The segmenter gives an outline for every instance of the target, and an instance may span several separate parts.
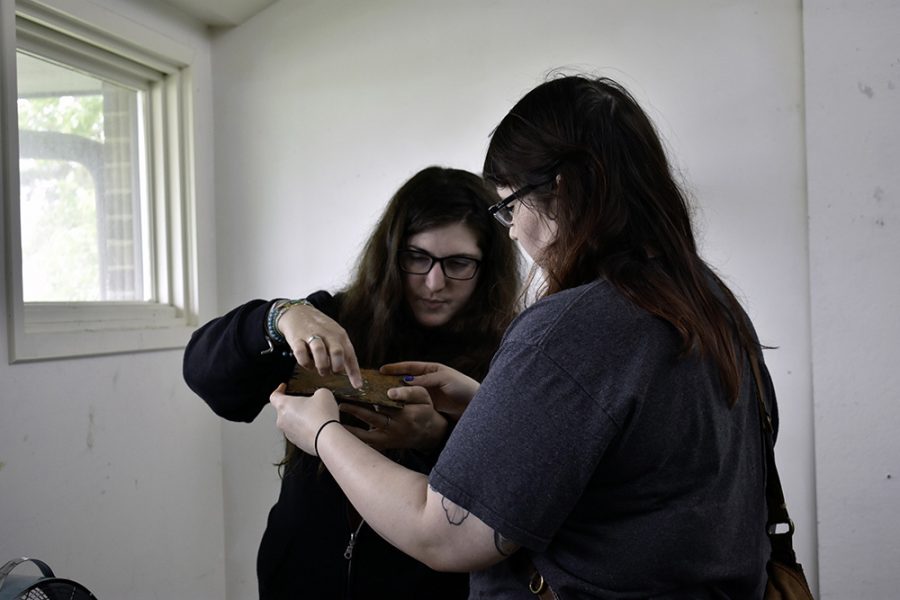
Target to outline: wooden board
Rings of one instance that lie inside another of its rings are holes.
[[[291,377],[287,383],[286,393],[293,395],[311,395],[319,388],[327,388],[331,390],[338,401],[348,401],[395,407],[403,407],[405,403],[388,398],[387,389],[403,386],[402,377],[397,375],[384,375],[373,369],[361,369],[364,382],[362,390],[354,389],[345,375],[339,374],[327,376],[322,376],[313,371],[305,369],[297,365]]]

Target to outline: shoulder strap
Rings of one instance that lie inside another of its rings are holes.
[[[506,559],[511,571],[518,581],[527,582],[529,592],[539,600],[556,600],[557,596],[550,586],[549,582],[544,579],[532,561],[526,548],[521,548],[510,557]]]
[[[790,518],[787,510],[783,492],[775,461],[774,450],[773,428],[771,416],[764,399],[764,392],[763,381],[758,359],[755,353],[749,352],[749,358],[751,367],[755,378],[762,433],[762,440],[766,455],[766,497],[768,509],[768,517],[766,529],[772,546],[772,558],[791,565],[796,564],[796,557],[792,544],[792,539],[794,531],[794,523]]]

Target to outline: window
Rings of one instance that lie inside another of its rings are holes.
[[[142,247],[143,225],[147,222],[146,163],[143,124],[147,90],[133,90],[71,69],[19,50],[17,57],[21,251],[22,255],[23,298],[26,303],[125,300],[151,300],[144,296],[143,273],[150,272],[147,249]]]
[[[193,251],[189,108],[190,52],[130,21],[109,22],[115,15],[94,13],[72,17],[37,1],[19,0],[15,5],[15,36],[3,30],[2,122],[15,128],[16,135],[3,136],[3,193],[9,201],[5,224],[10,241],[6,268],[10,313],[10,361],[179,347],[184,344],[196,321]],[[4,2],[2,19],[9,17],[10,5]],[[90,16],[101,16],[105,23],[92,23]]]

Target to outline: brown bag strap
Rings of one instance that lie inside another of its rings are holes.
[[[790,565],[796,565],[796,557],[792,543],[794,524],[789,516],[774,456],[774,430],[770,413],[764,399],[763,381],[758,359],[755,353],[749,352],[749,359],[755,380],[764,448],[766,455],[766,498],[768,509],[768,516],[766,530],[772,546],[772,558]]]

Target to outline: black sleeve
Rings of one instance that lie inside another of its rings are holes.
[[[185,350],[183,362],[183,376],[189,387],[209,405],[216,414],[228,420],[250,422],[257,416],[268,402],[270,393],[281,383],[287,381],[296,363],[292,355],[282,352],[288,348],[276,348],[274,352],[262,353],[270,347],[265,336],[266,315],[273,301],[253,300],[205,324],[193,334]],[[330,316],[334,312],[332,296],[326,292],[318,292],[308,298],[316,307]]]

